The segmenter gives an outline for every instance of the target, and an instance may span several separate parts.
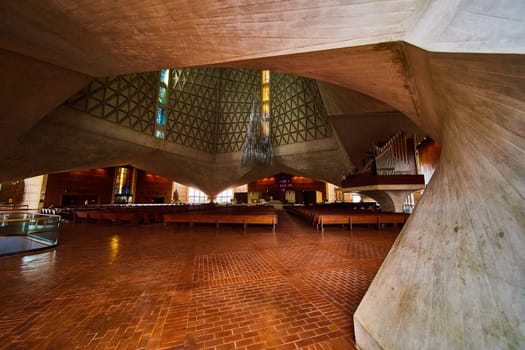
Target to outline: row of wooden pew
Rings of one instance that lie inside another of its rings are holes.
[[[383,228],[384,224],[404,224],[407,220],[410,214],[375,211],[365,211],[343,208],[335,208],[316,206],[318,207],[298,207],[294,206],[287,209],[292,214],[300,216],[314,225],[324,233],[324,229],[325,225],[342,225],[343,229],[347,224],[352,231],[354,224],[362,224],[373,225],[379,229]]]
[[[223,207],[204,205],[199,206],[135,206],[125,207],[117,206],[113,207],[109,206],[97,207],[81,207],[72,210],[72,218],[74,223],[83,222],[92,222],[101,223],[106,222],[115,223],[146,224],[158,222],[163,222],[165,227],[170,223],[186,223],[192,225],[195,223],[209,223],[214,224],[218,227],[222,224],[242,224],[245,231],[248,224],[264,224],[272,226],[272,230],[275,234],[275,228],[278,223],[277,216],[273,207]]]
[[[155,217],[151,218],[149,213],[145,212],[122,211],[118,210],[117,211],[109,210],[84,210],[80,211],[73,211],[73,222],[75,223],[84,221],[86,223],[90,221],[99,223],[104,222],[137,224],[142,223],[148,223],[155,222]]]
[[[184,212],[165,214],[164,217],[164,225],[166,228],[168,223],[183,223],[191,225],[195,223],[202,223],[215,224],[218,229],[221,224],[242,224],[245,231],[248,224],[263,224],[272,226],[272,232],[275,233],[275,229],[278,223],[278,217],[273,208],[267,207],[228,207],[226,208],[220,208],[203,212]]]
[[[207,205],[119,205],[101,205],[97,206],[83,206],[71,208],[66,208],[71,214],[70,218],[75,222],[108,222],[119,223],[146,224],[163,221],[163,215],[170,213],[178,212],[199,211],[206,210],[211,206]]]

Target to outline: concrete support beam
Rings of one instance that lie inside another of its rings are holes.
[[[1,79],[0,94],[0,157],[12,150],[16,150],[17,143],[20,137],[32,127],[36,125],[45,115],[62,103],[68,97],[89,83],[91,77],[8,51],[0,49],[0,75]]]

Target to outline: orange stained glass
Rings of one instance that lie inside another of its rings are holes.
[[[269,85],[263,85],[262,88],[262,101],[265,102],[269,101],[270,99],[270,90]]]
[[[126,182],[127,174],[128,169],[124,167],[120,167],[118,171],[117,180],[118,194],[122,194],[123,192],[123,188]]]
[[[268,70],[262,70],[262,84],[269,84],[270,80],[270,71]]]

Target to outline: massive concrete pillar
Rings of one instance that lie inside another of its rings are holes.
[[[524,211],[525,183],[525,57],[517,55],[449,54],[431,53],[408,47],[408,55],[421,103],[422,112],[432,125],[438,125],[443,149],[439,166],[422,198],[379,271],[354,316],[357,345],[362,349],[515,349],[525,347],[525,215]]]

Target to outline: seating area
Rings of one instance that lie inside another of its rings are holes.
[[[107,223],[140,225],[138,224],[164,223],[165,228],[170,223],[176,223],[188,224],[192,227],[194,223],[213,224],[218,228],[223,224],[237,224],[242,225],[244,230],[250,225],[271,225],[274,233],[278,221],[277,216],[273,207],[242,207],[206,205],[102,205],[98,206],[80,207],[63,209],[62,213],[70,213],[70,219],[75,223]]]
[[[278,220],[277,215],[273,207],[256,207],[236,207],[214,208],[203,211],[183,212],[169,213],[164,215],[164,225],[166,228],[168,223],[180,223],[192,225],[195,223],[202,223],[215,224],[218,229],[221,224],[242,224],[245,231],[249,224],[254,224],[271,225],[273,234],[275,230]]]
[[[347,224],[351,231],[354,225],[362,224],[371,225],[375,228],[382,229],[387,224],[395,225],[399,224],[403,225],[407,220],[410,214],[400,213],[385,212],[374,210],[366,210],[356,209],[352,206],[347,206],[341,205],[337,206],[333,205],[324,205],[322,206],[299,206],[287,207],[287,211],[304,219],[313,225],[324,234],[325,225],[341,225],[343,230]]]
[[[85,222],[106,223],[127,223],[135,225],[140,224],[148,224],[158,222],[162,222],[162,218],[164,214],[176,211],[188,210],[189,206],[171,205],[135,205],[131,206],[109,205],[95,206],[68,208],[67,212],[70,212],[70,219],[75,223]]]
[[[249,225],[271,225],[274,234],[278,222],[278,218],[273,207],[257,206],[238,206],[196,205],[138,205],[112,205],[86,206],[71,208],[62,208],[60,214],[68,213],[70,219],[75,223],[106,223],[138,225],[142,224],[163,223],[165,228],[170,224],[187,224],[191,227],[195,224],[213,224],[218,228],[224,224],[241,225],[245,231]],[[344,230],[347,226],[351,231],[355,225],[365,225],[382,230],[385,225],[403,225],[407,220],[410,214],[389,212],[383,212],[374,208],[368,209],[363,209],[351,203],[340,204],[311,206],[284,206],[288,212],[302,218],[310,223],[323,233],[326,225],[340,225]]]

